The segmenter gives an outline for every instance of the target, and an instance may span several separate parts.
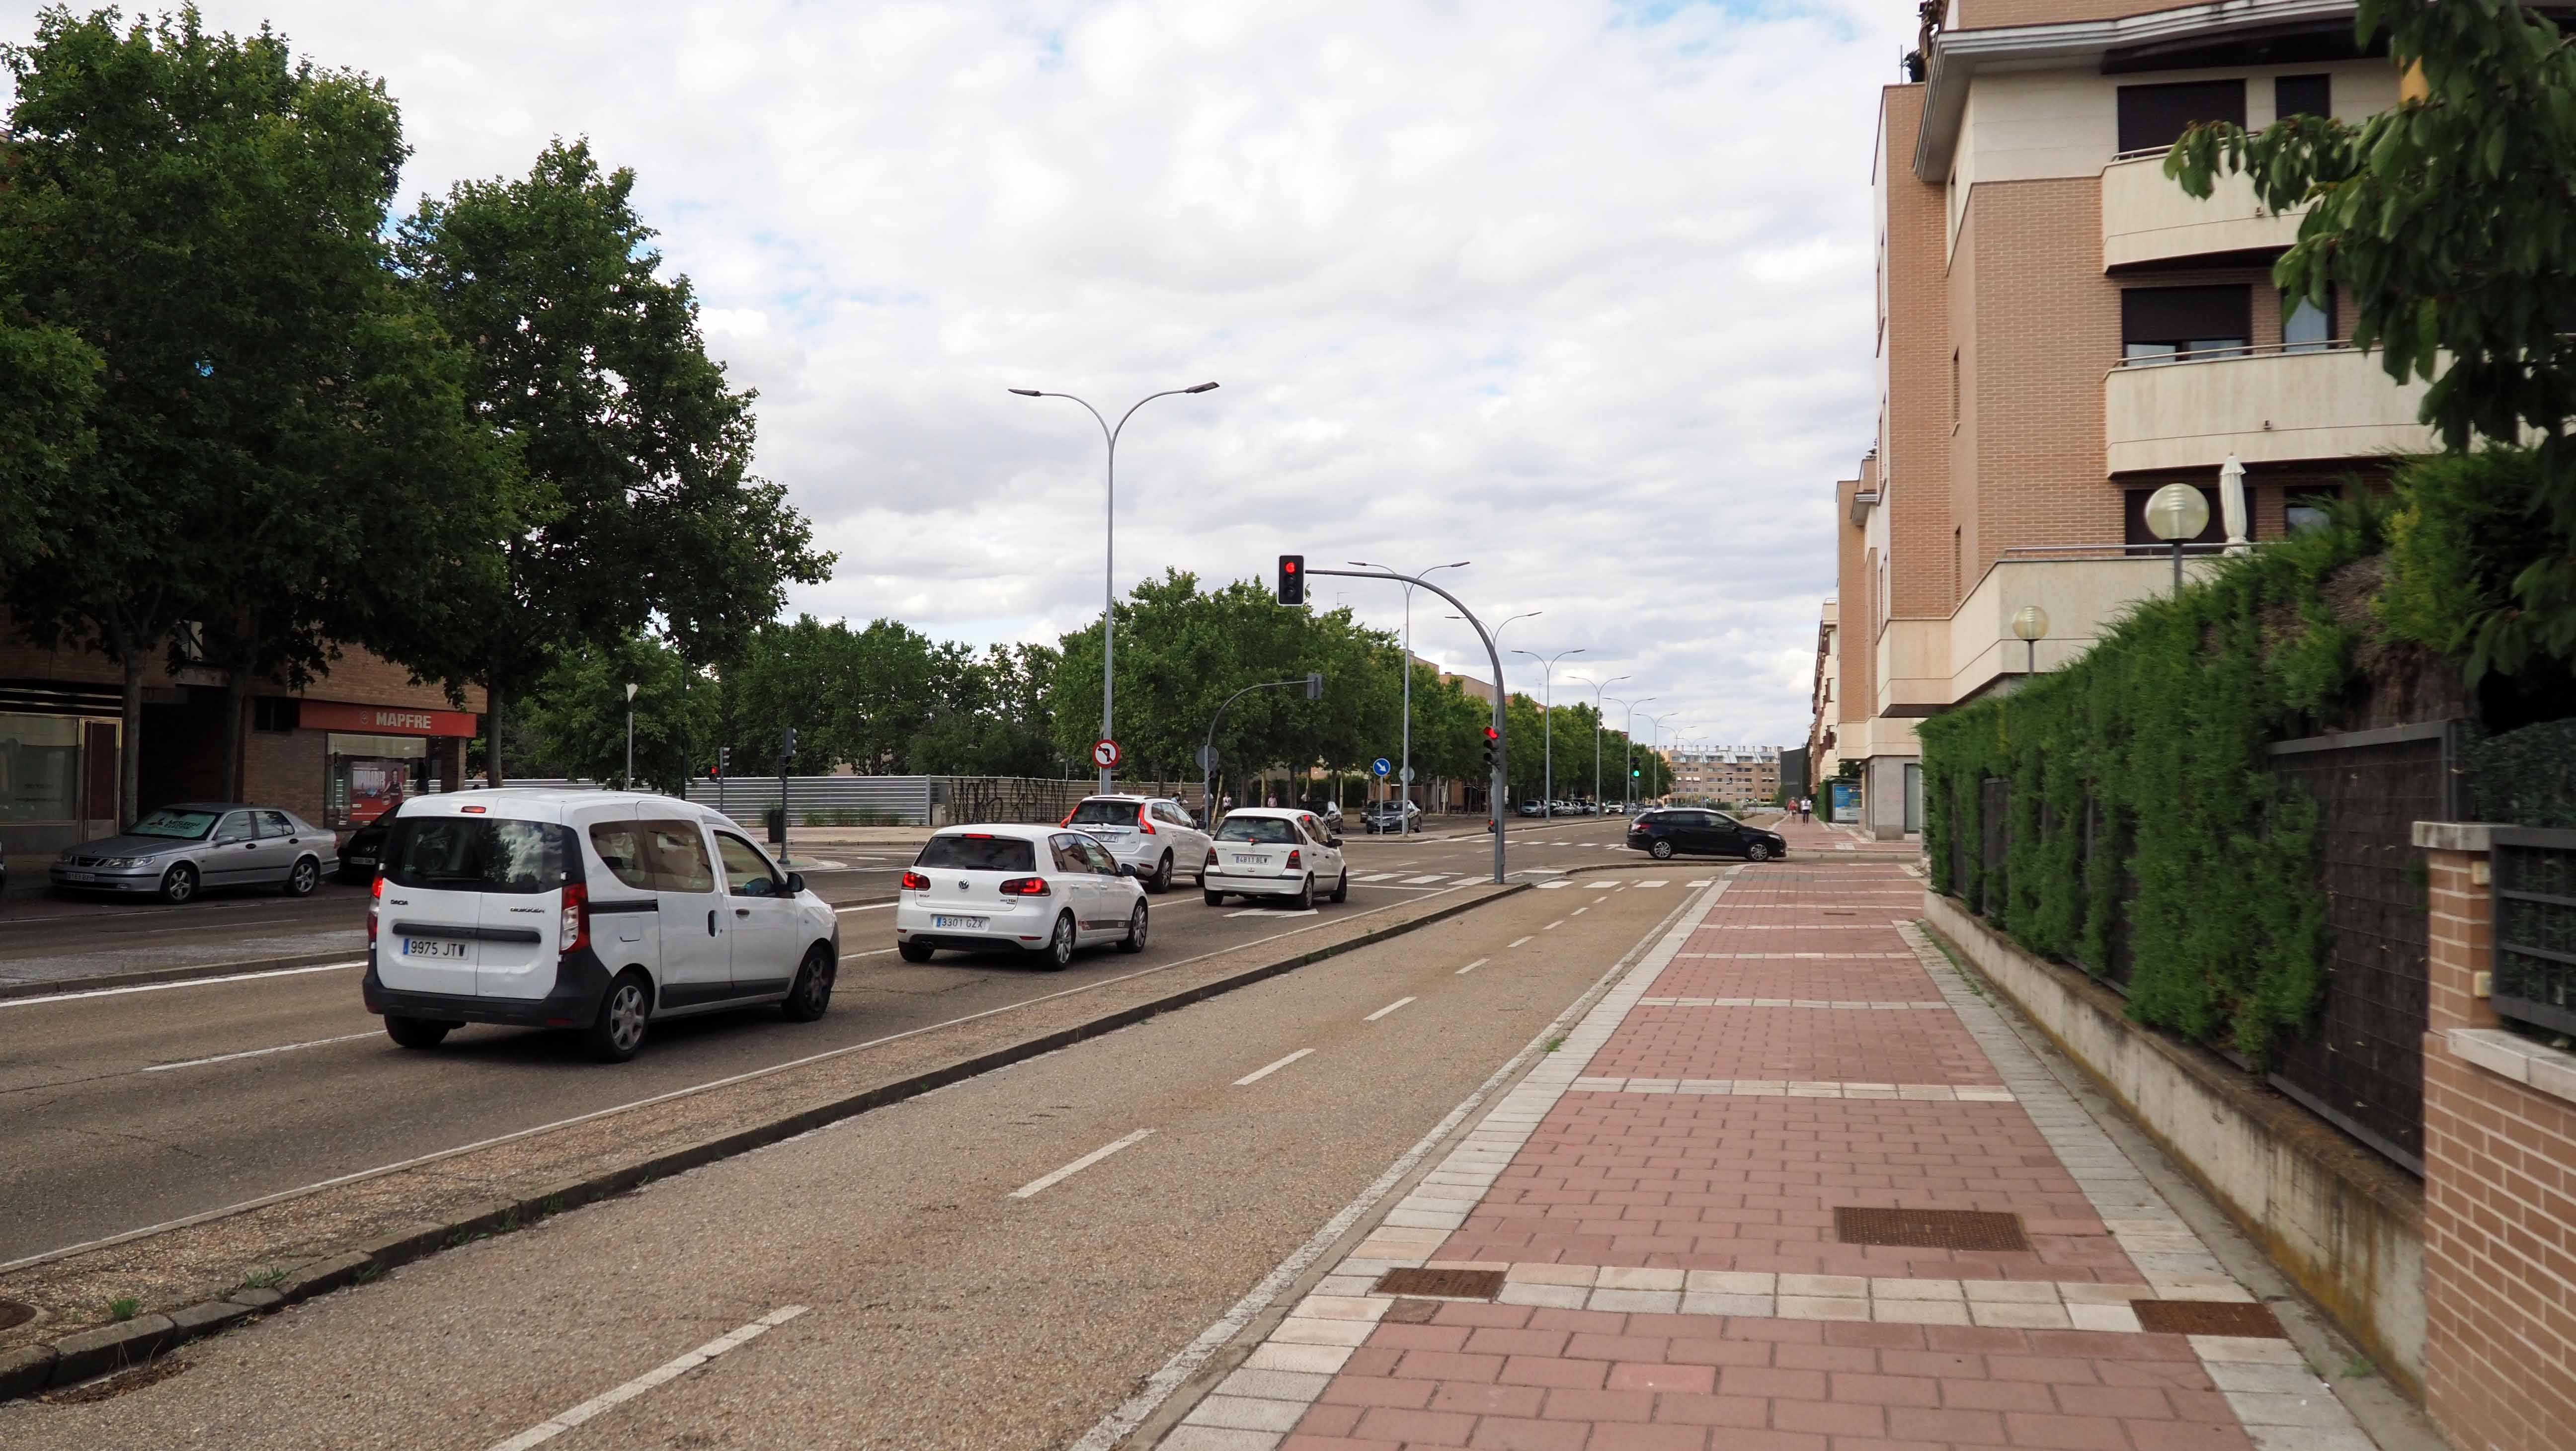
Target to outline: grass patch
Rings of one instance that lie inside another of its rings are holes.
[[[139,1311],[141,1302],[137,1297],[127,1295],[111,1298],[107,1303],[107,1312],[111,1320],[120,1322],[132,1320]]]
[[[1559,1050],[1567,1039],[1561,1035],[1550,1039],[1542,1046],[1542,1051],[1546,1053],[1553,1053]]]

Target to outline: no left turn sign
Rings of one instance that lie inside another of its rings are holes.
[[[1092,758],[1097,766],[1104,768],[1113,768],[1119,764],[1122,754],[1119,745],[1113,740],[1104,738],[1095,742],[1092,751]]]

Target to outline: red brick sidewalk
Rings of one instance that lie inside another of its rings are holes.
[[[1902,868],[1913,853],[1793,824],[1791,859],[1735,872],[1687,935],[1644,960],[1568,1041],[1569,1063],[1541,1068],[1162,1443],[1167,1451],[1390,1451],[1398,1446],[1661,1451],[1914,1451],[2057,1447],[2057,1451],[2366,1451],[2370,1443],[2276,1335],[2149,1333],[2141,1321],[2171,1313],[2267,1318],[2031,1059],[1998,1064],[2000,1021],[1899,927],[1920,913],[1920,883]],[[2009,1216],[2027,1248],[1864,1243],[1837,1210],[1975,1211]],[[1377,1279],[1408,1266],[1491,1271],[1486,1293],[1410,1295]],[[2220,1302],[2208,1309],[2140,1309],[2161,1302]]]

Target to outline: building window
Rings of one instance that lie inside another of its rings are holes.
[[[332,733],[326,739],[325,825],[341,829],[369,823],[404,800],[427,791],[428,743],[426,737]]]
[[[259,731],[277,733],[292,732],[299,727],[300,701],[291,697],[262,697],[253,699],[253,728]]]
[[[2296,534],[2323,527],[2329,522],[2332,507],[2340,497],[2340,487],[2332,485],[2314,485],[2303,487],[2285,497],[2284,520],[2286,532]]]
[[[1954,347],[1950,361],[1950,391],[1951,413],[1954,431],[1962,420],[1961,352]]]
[[[2303,295],[2294,299],[2285,296],[2283,303],[2283,351],[2292,353],[2322,351],[2330,345],[2334,334],[2334,319],[2331,293],[2323,306]]]
[[[2120,87],[2118,91],[2118,149],[2122,154],[2170,147],[2191,125],[2201,122],[2230,122],[2242,127],[2246,119],[2245,81],[2231,80]]]
[[[2327,74],[2281,75],[2274,82],[2276,120],[2284,120],[2297,116],[2332,117],[2331,76]]]
[[[67,717],[0,714],[0,822],[67,822],[79,819],[81,720]]]
[[[2124,539],[2129,555],[2152,555],[2170,550],[2170,541],[2158,539],[2146,523],[2145,506],[2155,492],[2155,488],[2127,489],[2124,508]],[[2187,544],[2212,544],[2224,541],[2221,503],[2215,490],[2205,486],[2198,486],[2208,506],[2208,521],[2201,532]]]
[[[2209,286],[2132,288],[2121,292],[2123,361],[2132,365],[2174,361],[2181,356],[2227,356],[2241,353],[2250,338],[2251,284]]]

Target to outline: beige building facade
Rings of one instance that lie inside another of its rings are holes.
[[[2146,0],[1954,0],[1925,39],[1925,80],[1884,90],[1875,174],[1880,399],[1873,446],[1852,478],[1836,484],[1837,582],[1832,665],[1820,641],[1814,739],[1835,762],[1860,762],[1866,828],[1880,838],[1920,830],[1919,720],[2073,660],[2134,601],[2171,588],[2172,561],[2145,524],[2144,502],[2158,487],[2181,481],[2204,492],[2212,523],[2188,548],[2199,559],[2304,526],[2338,493],[2376,486],[2386,453],[2432,446],[2416,415],[2421,389],[2390,382],[2374,357],[2351,348],[2348,309],[2285,301],[2270,283],[2270,266],[2295,239],[2300,215],[2264,213],[2241,176],[2196,201],[2161,173],[2166,148],[2194,120],[2234,120],[2256,130],[2289,113],[2360,119],[2396,104],[2399,80],[2386,58],[2355,49],[2351,0],[2245,0],[2175,7]],[[2046,611],[2045,634],[2026,646],[2011,621],[2028,604]]]
[[[1672,775],[1671,797],[1702,798],[1728,805],[1766,804],[1775,800],[1780,789],[1780,747],[1693,747],[1664,750],[1663,754]]]

